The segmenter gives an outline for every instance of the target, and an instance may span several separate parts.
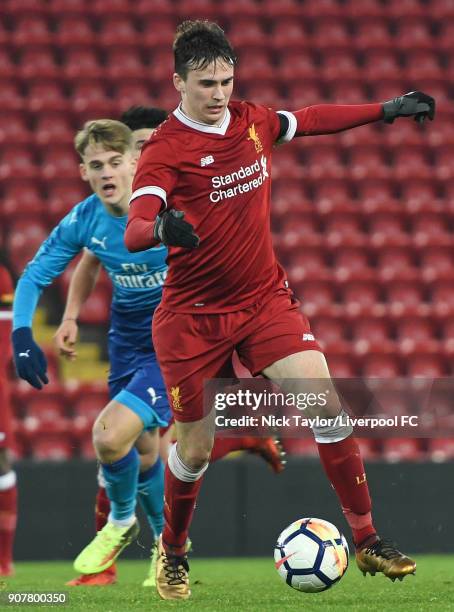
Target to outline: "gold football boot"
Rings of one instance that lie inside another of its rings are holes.
[[[180,556],[172,555],[166,552],[162,543],[162,534],[158,541],[158,547],[156,565],[156,586],[158,593],[161,598],[166,600],[181,599],[188,599],[191,594],[189,587],[189,566],[186,554]]]
[[[416,568],[416,562],[411,559],[397,550],[392,542],[388,540],[379,540],[356,552],[356,561],[359,568],[363,573],[364,577],[368,573],[374,576],[377,572],[381,572],[393,581],[397,579],[402,580],[407,574],[415,574]]]

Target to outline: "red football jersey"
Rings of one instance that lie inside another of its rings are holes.
[[[11,355],[10,338],[12,321],[13,285],[11,277],[7,269],[0,264],[0,344],[1,348],[0,355],[0,378],[3,374],[6,366],[9,360]]]
[[[220,127],[206,125],[190,119],[178,108],[143,148],[134,181],[132,199],[148,194],[159,196],[168,207],[184,211],[186,220],[192,224],[200,239],[200,246],[193,250],[170,246],[168,260],[169,270],[164,289],[162,305],[167,310],[190,313],[215,313],[239,310],[259,301],[266,294],[285,285],[285,274],[277,262],[273,251],[270,227],[271,150],[280,134],[280,120],[276,111],[247,102],[231,102]],[[296,121],[286,112],[290,126],[281,141],[291,139],[296,129]]]

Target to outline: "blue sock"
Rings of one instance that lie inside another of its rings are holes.
[[[135,510],[137,490],[137,483],[140,463],[138,450],[134,447],[123,458],[111,464],[101,464],[102,470],[106,485],[106,492],[111,504],[111,517],[115,520],[126,520],[135,514]]]
[[[155,464],[147,470],[139,474],[138,485],[139,500],[156,538],[161,534],[163,527],[164,519],[163,515],[164,505],[164,468],[162,460],[158,458]]]

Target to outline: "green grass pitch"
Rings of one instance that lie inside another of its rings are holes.
[[[119,561],[119,580],[116,585],[107,587],[64,587],[64,582],[74,576],[69,562],[24,562],[16,564],[16,577],[9,579],[0,579],[0,610],[53,610],[113,612],[142,611],[173,609],[235,612],[296,610],[329,612],[333,611],[364,612],[368,610],[422,612],[454,610],[454,556],[446,555],[432,556],[416,555],[418,567],[416,576],[409,576],[402,582],[393,583],[381,575],[363,577],[352,561],[345,576],[336,586],[324,593],[314,594],[298,593],[283,583],[274,568],[272,556],[268,559],[261,558],[221,559],[191,559],[192,598],[188,601],[171,602],[160,600],[154,590],[140,587],[148,566],[145,561]],[[5,593],[18,591],[37,592],[68,592],[69,601],[65,606],[5,605]]]

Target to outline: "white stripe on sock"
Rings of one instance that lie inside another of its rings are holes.
[[[169,468],[176,478],[184,482],[194,482],[200,479],[208,467],[209,463],[208,463],[198,471],[193,470],[184,464],[180,458],[177,451],[177,442],[170,447],[168,459],[168,464]]]

